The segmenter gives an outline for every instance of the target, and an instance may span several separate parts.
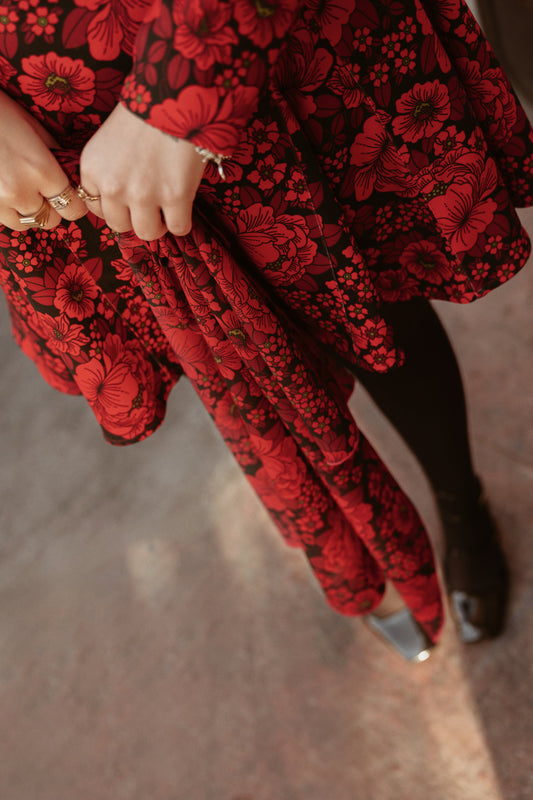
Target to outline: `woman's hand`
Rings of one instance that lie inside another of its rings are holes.
[[[104,219],[111,229],[118,232],[134,231],[142,240],[156,240],[168,231],[176,235],[184,235],[190,231],[192,224],[192,205],[205,168],[203,160],[190,142],[171,138],[137,117],[119,104],[84,148],[81,159],[81,182],[88,195],[101,196],[99,201],[87,201],[90,210]]]
[[[19,217],[34,216],[43,204],[43,198],[55,197],[69,187],[69,180],[52,154],[51,149],[58,146],[48,132],[29,114],[6,94],[0,91],[0,223],[18,231],[27,231],[30,225],[20,223]],[[87,213],[87,206],[75,195],[70,204],[61,210],[61,214],[50,207],[48,221],[42,226],[47,229],[53,228],[64,218],[68,220],[78,219]]]

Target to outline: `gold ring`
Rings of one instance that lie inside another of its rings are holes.
[[[99,195],[92,195],[88,194],[86,190],[80,184],[76,191],[77,195],[84,201],[95,201],[100,200],[101,196]]]
[[[75,194],[75,189],[70,184],[65,190],[58,194],[52,197],[46,198],[51,206],[56,210],[60,210],[66,207],[71,203],[73,198]]]
[[[34,215],[26,216],[19,216],[19,223],[25,225],[36,226],[42,229],[45,228],[49,218],[50,210],[50,205],[45,197],[42,204],[39,209]]]

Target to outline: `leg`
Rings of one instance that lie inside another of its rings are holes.
[[[396,332],[398,343],[405,353],[406,359],[402,367],[387,373],[374,373],[361,369],[355,374],[375,402],[393,424],[421,463],[436,495],[450,495],[466,501],[475,493],[476,481],[471,460],[463,384],[453,349],[441,323],[429,302],[421,300],[387,306],[385,316]]]
[[[398,343],[405,352],[405,366],[384,374],[357,370],[357,376],[378,406],[392,422],[422,465],[434,490],[441,516],[446,543],[445,575],[463,641],[476,641],[486,635],[495,636],[502,630],[507,599],[508,581],[504,557],[497,540],[495,528],[473,469],[468,434],[467,418],[462,380],[452,346],[434,310],[427,301],[418,300],[388,307],[385,316],[396,332]]]

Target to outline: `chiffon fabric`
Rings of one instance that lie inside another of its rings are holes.
[[[330,605],[344,614],[365,614],[379,602],[386,578],[394,583],[432,640],[437,640],[444,616],[431,546],[415,510],[358,428],[346,404],[353,388],[353,366],[381,372],[402,365],[402,355],[382,314],[382,304],[422,297],[469,303],[509,279],[527,261],[530,245],[513,209],[532,201],[533,135],[523,112],[468,8],[457,0],[0,0],[0,87],[40,120],[61,145],[55,154],[75,184],[82,148],[118,102],[156,128],[225,156],[225,181],[209,163],[196,200],[192,233],[146,243],[131,233],[118,236],[93,215],[50,231],[0,229],[0,278],[11,313],[14,337],[51,385],[64,392],[84,395],[106,437],[113,445],[131,444],[151,434],[163,421],[167,396],[179,376],[187,376],[287,543],[303,549]]]

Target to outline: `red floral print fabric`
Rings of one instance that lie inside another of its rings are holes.
[[[303,549],[331,605],[344,614],[364,614],[379,602],[386,578],[393,581],[431,638],[437,639],[442,623],[442,606],[430,544],[414,509],[356,425],[348,408],[354,365],[381,372],[401,364],[402,356],[381,313],[381,304],[422,297],[469,303],[509,279],[527,260],[530,245],[513,208],[532,203],[533,136],[526,118],[470,12],[461,0],[161,0],[9,0],[0,7],[0,86],[36,116],[62,145],[57,156],[75,183],[81,148],[119,101],[152,126],[226,156],[224,182],[210,164],[197,196],[192,234],[147,244],[131,234],[116,236],[94,216],[48,231],[0,232],[0,279],[9,305],[16,339],[53,387],[85,396],[109,442],[128,444],[151,434],[163,420],[166,397],[178,377],[186,375],[287,542]]]

